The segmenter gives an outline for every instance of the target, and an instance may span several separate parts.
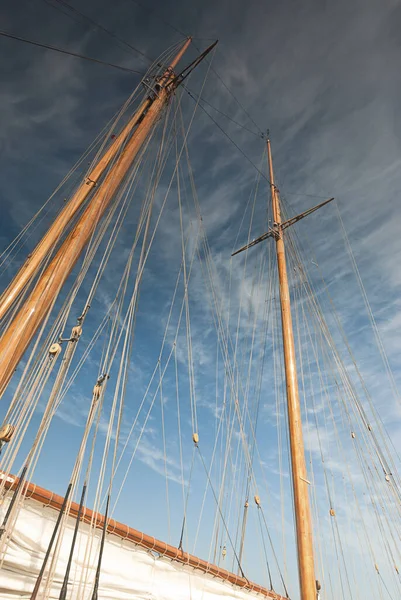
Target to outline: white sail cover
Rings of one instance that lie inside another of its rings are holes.
[[[155,556],[151,553],[128,541],[124,541],[115,535],[107,534],[103,557],[98,598],[102,600],[219,600],[223,598],[231,598],[241,600],[264,597],[259,594],[242,589],[175,561]],[[0,574],[0,600],[21,598],[29,599],[44,557],[58,515],[57,511],[49,507],[44,507],[36,500],[26,499],[21,509],[8,547]],[[70,582],[67,597],[71,600],[91,600],[98,555],[101,531],[97,530],[90,556],[89,565],[85,555],[90,530],[89,526],[81,522],[70,575]],[[66,527],[49,595],[39,594],[38,598],[45,597],[58,600],[70,549],[75,520],[68,518]],[[2,520],[8,504],[6,500],[1,508],[0,516]]]

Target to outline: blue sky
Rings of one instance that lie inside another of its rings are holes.
[[[399,207],[400,173],[399,31],[401,12],[400,2],[285,2],[152,3],[158,15],[149,13],[130,0],[113,3],[89,1],[79,8],[152,58],[182,37],[158,17],[195,36],[195,44],[202,48],[219,37],[212,64],[261,129],[270,128],[277,181],[290,216],[335,195],[394,377],[399,385],[401,254]],[[1,243],[6,246],[34,214],[139,82],[133,75],[1,38],[3,86],[0,95]],[[251,210],[243,211],[254,190],[257,172],[202,111],[198,111],[188,140],[204,228],[211,247],[223,314],[230,314],[229,330],[235,336],[238,311],[241,307],[240,344],[245,357],[239,369],[245,382],[252,327],[256,323],[258,352],[262,349],[263,309],[268,287],[267,271],[259,278],[262,246],[250,252],[245,272],[243,256],[230,263],[231,249],[246,242]],[[321,273],[343,326],[364,381],[396,449],[400,452],[400,410],[379,353],[334,204],[295,226],[302,245],[305,264],[348,372],[368,411],[369,405],[333,317]],[[332,417],[325,393],[319,392],[318,370],[311,355],[312,371],[307,378],[306,410],[310,427],[306,433],[306,450],[314,465],[321,517],[318,536],[328,552],[319,568],[336,561],[335,535],[327,518],[328,503],[320,453],[329,465],[330,490],[334,490],[340,535],[352,575],[368,568],[361,598],[369,587],[386,596],[370,559],[355,549],[363,543],[363,523],[374,522],[357,457],[353,454],[340,402]],[[171,514],[170,533],[167,518],[160,399],[156,402],[114,515],[132,526],[177,544],[182,520],[182,491],[178,443],[174,372],[170,364],[163,387],[168,456],[167,466]],[[155,239],[141,290],[123,430],[126,437],[158,357],[181,256],[177,193],[174,185]],[[273,387],[274,365],[279,365],[277,342],[278,322],[270,317],[258,431],[258,445],[264,470],[255,458],[255,474],[277,552],[292,599],[297,597],[286,445],[283,441],[282,477],[286,507],[282,516],[277,443],[277,414],[284,434],[284,416],[277,408]],[[3,5],[3,30],[142,71],[149,62],[53,2],[16,0]],[[216,333],[213,324],[205,265],[196,258],[189,292],[200,444],[209,465],[225,386],[221,353],[216,370]],[[35,475],[35,482],[60,493],[65,489],[80,439],[102,349],[102,338],[76,384],[70,389],[50,429]],[[132,229],[138,221],[138,204],[134,202],[85,326],[81,353],[113,297],[132,242]],[[215,502],[209,490],[196,545],[193,549],[206,480],[200,461],[194,467],[188,513],[189,549],[208,557]],[[185,476],[189,478],[192,428],[187,371],[185,328],[181,328],[177,348],[180,370]],[[202,96],[239,122],[254,130],[254,125],[214,74],[210,72]],[[267,584],[256,511],[252,505],[244,567],[248,576]],[[263,160],[263,141],[210,110],[214,118],[257,165]],[[398,589],[378,533],[372,525],[371,542],[384,557],[379,568],[394,598]],[[251,236],[266,230],[265,205],[266,184],[261,182]],[[351,597],[335,566],[330,589],[328,575],[324,577],[327,598]],[[64,198],[61,192],[19,256],[27,254]],[[293,270],[292,282],[299,316],[306,304],[301,275]],[[165,170],[155,202],[159,208],[172,171],[171,160]],[[240,493],[229,516],[233,538],[243,501]],[[235,426],[232,456],[243,460],[239,427]],[[89,287],[84,286],[68,324],[73,325]],[[199,90],[207,70],[204,65],[191,81],[192,90]],[[350,494],[350,472],[362,506],[359,512]],[[190,118],[194,102],[184,97],[182,103],[186,120]],[[303,351],[312,342],[301,328],[299,340]],[[16,376],[3,400],[4,412],[17,382]],[[105,430],[111,398],[107,397],[101,425]],[[243,464],[229,474],[237,488]],[[223,535],[229,567],[233,559],[229,541]],[[28,441],[40,416],[40,408],[27,435]],[[194,217],[194,208],[185,213],[187,226]],[[13,272],[13,266],[1,278],[6,285]],[[339,425],[338,438],[331,428],[331,418]],[[254,409],[256,393],[250,394],[250,407]],[[261,364],[255,360],[253,382]],[[190,49],[188,61],[196,56],[196,48]],[[349,471],[344,465],[344,455],[349,457]],[[281,591],[276,569],[274,584]],[[328,375],[326,391],[334,384]],[[281,516],[287,524],[282,536]],[[218,489],[218,469],[213,482]],[[226,488],[226,513],[230,496]]]

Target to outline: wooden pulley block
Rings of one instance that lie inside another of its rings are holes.
[[[11,439],[15,430],[15,426],[14,426],[10,424],[4,424],[0,429],[0,441],[8,443]]]
[[[61,345],[57,343],[55,343],[51,345],[49,349],[49,354],[52,355],[58,355],[61,351]]]
[[[102,388],[101,384],[96,384],[93,389],[93,398],[94,400],[98,400],[99,399],[101,394]]]
[[[72,327],[72,334],[71,336],[73,340],[78,340],[82,333],[82,327],[79,325]]]

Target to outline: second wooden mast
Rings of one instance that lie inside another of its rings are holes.
[[[139,122],[136,129],[126,143],[119,157],[104,179],[100,188],[95,193],[86,209],[39,279],[35,287],[0,339],[0,398],[2,395],[14,371],[41,323],[51,309],[62,287],[91,236],[97,224],[110,204],[119,186],[155,125],[166,103],[178,84],[174,69],[191,43],[190,37],[181,48],[168,67],[158,83],[158,90],[151,102],[146,101],[141,105],[145,110],[135,122]],[[116,142],[115,146],[121,146],[128,134],[127,127]],[[109,163],[111,158],[106,154],[102,161]],[[60,236],[60,226],[55,233]],[[35,266],[39,267],[40,262],[39,258]],[[80,197],[78,204],[85,199]],[[19,288],[12,299],[19,293]],[[68,215],[69,219],[74,211]]]
[[[300,600],[316,600],[317,592],[314,563],[311,511],[309,501],[307,473],[305,457],[298,383],[290,297],[283,232],[281,228],[282,221],[278,191],[275,185],[270,140],[267,140],[268,163],[275,235],[277,263],[278,270],[285,373],[290,447],[296,533],[300,590]]]

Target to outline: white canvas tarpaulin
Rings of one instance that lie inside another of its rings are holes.
[[[103,557],[98,598],[104,600],[218,600],[225,599],[252,600],[252,598],[264,598],[261,594],[245,590],[175,561],[156,556],[131,542],[123,540],[115,535],[107,534]],[[44,557],[58,515],[57,511],[49,507],[43,507],[39,502],[26,499],[21,509],[7,550],[0,576],[0,598],[5,600],[20,598],[29,599]],[[87,551],[90,526],[81,522],[70,575],[70,583],[67,597],[71,600],[91,600],[100,542],[101,530],[96,530],[95,536],[89,561],[84,557]],[[48,598],[58,600],[71,545],[75,519],[68,518],[56,567]],[[7,501],[1,506],[0,517],[2,519],[7,508]]]

